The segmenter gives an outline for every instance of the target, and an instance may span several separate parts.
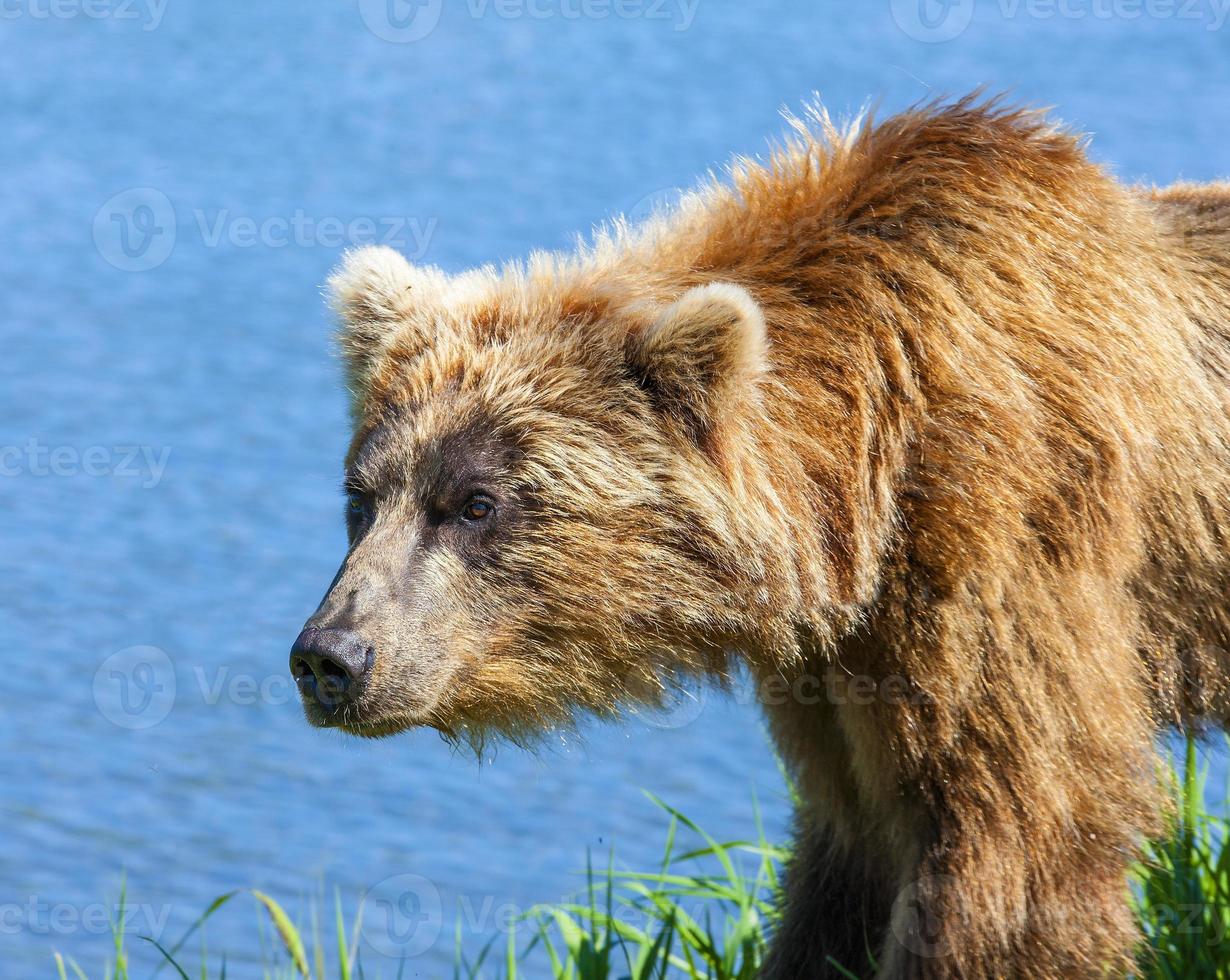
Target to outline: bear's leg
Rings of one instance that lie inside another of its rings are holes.
[[[883,946],[880,952],[877,979],[978,977],[1101,978],[1127,975],[1138,934],[1128,903],[1128,870],[1139,838],[1129,824],[1077,819],[1067,826],[1045,829],[1009,819],[987,820],[985,814],[965,812],[956,826],[950,813],[939,821],[937,838],[918,867],[895,891]]]
[[[785,872],[782,919],[773,936],[770,953],[760,975],[763,980],[805,980],[872,975],[872,958],[882,944],[893,892],[864,856],[839,847],[827,833],[802,828],[796,838],[793,856]]]
[[[1138,835],[1125,836],[1123,825],[1079,822],[1064,831],[1029,840],[1037,828],[990,821],[968,811],[959,825],[951,813],[936,819],[937,840],[912,870],[891,884],[885,877],[888,868],[838,846],[825,834],[801,830],[786,872],[782,912],[761,977],[765,980],[805,980],[855,976],[888,980],[997,977],[1052,978],[1114,977],[1126,975],[1137,932],[1127,901],[1127,873]]]

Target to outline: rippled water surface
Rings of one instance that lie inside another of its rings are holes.
[[[642,788],[676,804],[721,838],[752,835],[754,795],[772,836],[788,822],[779,777],[755,709],[710,695],[661,722],[599,727],[533,754],[506,748],[481,767],[426,733],[363,744],[306,728],[284,676],[289,644],[331,577],[344,548],[339,481],[346,412],[318,287],[348,240],[381,239],[449,270],[562,245],[614,210],[633,212],[735,152],[758,153],[780,128],[777,111],[816,90],[839,112],[879,99],[885,109],[983,84],[1044,105],[1095,135],[1091,151],[1127,179],[1163,182],[1230,175],[1230,29],[1215,5],[1093,5],[880,3],[593,2],[243,3],[14,0],[0,17],[0,322],[5,352],[0,397],[0,637],[6,674],[0,710],[0,928],[5,976],[48,975],[52,947],[74,955],[100,976],[107,946],[96,912],[126,874],[138,930],[174,937],[215,895],[240,885],[265,888],[299,911],[327,882],[349,902],[387,875],[417,875],[440,895],[441,935],[412,961],[419,976],[441,975],[450,961],[456,899],[468,901],[470,947],[497,926],[490,910],[561,898],[578,886],[586,852],[642,867],[657,858],[663,822]],[[255,911],[237,909],[218,920],[210,944],[229,948],[231,976],[251,974],[258,946]],[[136,949],[141,976],[154,961]]]

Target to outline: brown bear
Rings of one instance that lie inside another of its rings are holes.
[[[803,803],[766,978],[876,974],[880,977],[1093,977],[1126,973],[1138,939],[1129,905],[1127,868],[1163,813],[1155,741],[1166,728],[1230,716],[1230,183],[1149,191],[1124,187],[1086,157],[1081,140],[1034,113],[969,98],[839,130],[817,108],[765,162],[745,160],[637,228],[618,221],[573,255],[535,254],[526,262],[450,276],[378,247],[352,253],[332,280],[355,422],[346,470],[350,553],[290,657],[311,721],[369,737],[424,725],[475,744],[494,734],[521,742],[585,713],[655,702],[680,678],[750,672]]]

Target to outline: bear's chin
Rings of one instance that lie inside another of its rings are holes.
[[[357,737],[372,739],[386,738],[422,725],[410,719],[399,718],[349,722],[337,725],[338,730]]]
[[[363,718],[355,711],[335,714],[327,713],[312,705],[304,705],[304,711],[308,721],[313,727],[338,731],[353,736],[363,738],[382,738],[391,736],[410,729],[423,726],[426,722],[406,715]]]

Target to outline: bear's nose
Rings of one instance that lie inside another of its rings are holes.
[[[356,699],[360,695],[374,662],[375,652],[355,631],[344,629],[325,629],[309,626],[300,633],[292,648],[290,660],[291,672],[303,697],[330,711]]]

